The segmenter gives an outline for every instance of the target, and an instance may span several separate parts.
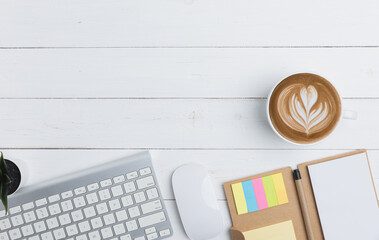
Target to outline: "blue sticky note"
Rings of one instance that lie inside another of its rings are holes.
[[[246,181],[242,182],[243,189],[245,197],[246,203],[248,210],[248,212],[253,212],[258,210],[258,207],[255,194],[254,191],[253,185],[251,180]]]

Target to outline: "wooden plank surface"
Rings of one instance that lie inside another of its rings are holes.
[[[147,149],[152,148],[223,149],[303,149],[304,147],[286,143],[274,134],[268,124],[266,117],[266,100],[232,99],[215,99],[211,100],[193,99],[172,100],[168,99],[25,99],[1,99],[0,104],[0,130],[2,134],[0,145],[4,148],[130,148]],[[378,149],[379,137],[375,130],[379,121],[379,99],[346,99],[345,108],[358,111],[358,120],[343,120],[332,136],[321,143],[308,147],[315,149],[350,149],[362,147],[372,149]]]
[[[102,0],[36,0],[32,2],[28,0],[0,0],[0,47],[68,47],[161,46],[169,47],[180,46],[318,46],[379,46],[379,35],[375,24],[379,21],[377,0],[348,1],[344,0],[305,2],[301,0],[292,0],[286,1],[276,0],[253,2],[249,0],[207,0],[203,1],[187,0],[178,1],[174,0],[155,1],[151,0],[133,0],[129,1],[117,0],[106,1]]]
[[[200,49],[42,49],[24,50],[18,49],[0,50],[0,72],[1,98],[195,98],[227,98],[266,97],[275,83],[289,75],[299,72],[312,72],[321,74],[332,81],[344,97],[375,98],[379,97],[379,48],[331,48],[297,49],[290,48],[280,49],[220,49]]]

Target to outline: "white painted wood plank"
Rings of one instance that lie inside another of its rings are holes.
[[[379,33],[376,26],[379,21],[378,10],[379,6],[377,0],[347,1],[342,0],[328,1],[306,2],[299,0],[283,1],[279,0],[263,1],[237,0],[238,1],[216,0],[197,1],[191,0],[174,1],[134,0],[129,1],[117,0],[108,1],[100,0],[35,0],[32,5],[29,0],[1,0],[0,17],[0,47],[77,47],[102,46],[106,47],[121,46],[275,46],[366,45],[379,45]]]
[[[275,135],[268,125],[265,112],[266,100],[205,100],[189,99],[183,100],[119,99],[106,100],[90,99],[72,100],[50,99],[44,100],[2,99],[0,103],[0,130],[2,134],[0,145],[4,148],[152,148],[230,148],[275,149],[279,148],[288,149],[303,149],[303,146],[294,146],[285,142]],[[345,120],[331,137],[323,142],[310,147],[314,149],[349,149],[363,147],[373,149],[378,148],[379,99],[350,99],[345,101],[347,109],[359,110],[359,117],[357,121]]]
[[[265,97],[276,82],[294,73],[301,72],[313,72],[323,75],[335,83],[344,97],[379,97],[379,48],[359,49],[350,48],[282,49],[220,49],[68,49],[0,50],[0,72],[1,98],[125,98],[152,97],[156,98],[195,97]]]
[[[213,180],[217,196],[219,199],[219,206],[223,214],[225,226],[224,232],[217,238],[218,240],[229,239],[229,229],[231,225],[228,209],[222,187],[222,184],[227,181],[287,166],[295,168],[298,163],[318,159],[324,157],[346,152],[346,150],[303,150],[299,151],[285,150],[175,150],[151,150],[154,167],[156,172],[163,196],[166,200],[166,205],[174,231],[175,239],[187,239],[179,218],[171,186],[171,176],[173,171],[178,167],[184,164],[194,162],[200,163],[206,166]],[[34,184],[77,171],[84,170],[89,167],[107,163],[113,160],[139,152],[132,150],[3,150],[5,157],[24,161],[28,166],[30,177],[28,181],[28,185]],[[379,150],[369,150],[368,152],[373,174],[377,182],[379,182]]]
[[[154,150],[150,151],[153,159],[153,163],[163,195],[164,199],[173,200],[174,197],[171,186],[171,178],[172,174],[176,168],[184,164],[191,163],[199,163],[204,165],[208,170],[213,180],[217,198],[220,200],[225,200],[222,184],[228,181],[288,166],[296,168],[297,164],[330,156],[350,151],[354,149],[346,150],[301,150],[297,151],[289,150]],[[28,167],[30,173],[30,177],[27,182],[28,185],[36,184],[61,176],[102,164],[139,152],[135,150],[3,150],[5,158],[23,160]],[[368,154],[373,175],[377,182],[379,179],[379,150],[368,150]]]

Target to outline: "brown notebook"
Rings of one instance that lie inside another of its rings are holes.
[[[302,240],[306,240],[307,238],[303,217],[291,167],[284,168],[228,182],[224,183],[224,188],[233,225],[234,226],[230,229],[233,240],[250,240],[247,233],[253,230],[259,230],[254,232],[254,236],[261,236],[260,228],[264,232],[265,227],[287,222],[292,223],[294,235],[293,239]],[[366,150],[355,151],[297,165],[302,177],[302,181],[314,235],[314,239],[319,240],[324,239],[323,233],[310,178],[307,166],[356,154],[365,153],[367,158]],[[259,180],[263,178],[263,183],[266,191],[268,206],[263,206],[263,209],[250,211],[248,208],[253,209],[259,205],[258,196],[254,202],[249,202],[247,193],[245,193],[246,203],[239,201],[236,197],[236,191],[241,187],[240,183],[249,183],[249,180]],[[287,199],[287,201],[281,203],[276,202],[270,204],[269,194],[266,187],[270,188],[270,182],[273,178],[268,181],[264,182],[268,176],[278,175],[280,172],[284,183]],[[275,232],[275,228],[267,230],[267,232]],[[374,188],[373,178],[371,174],[372,183]]]

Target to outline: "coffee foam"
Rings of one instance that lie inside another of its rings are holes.
[[[269,106],[270,114],[270,118],[274,126],[278,133],[288,140],[299,143],[310,143],[318,141],[330,134],[334,129],[338,122],[341,114],[341,104],[339,95],[333,86],[325,79],[319,76],[312,74],[295,74],[282,81],[275,89],[271,97]]]

